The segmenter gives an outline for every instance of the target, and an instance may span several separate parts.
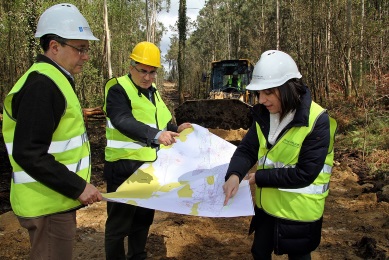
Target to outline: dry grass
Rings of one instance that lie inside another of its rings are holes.
[[[366,161],[370,168],[374,171],[378,170],[389,171],[389,150],[373,150],[372,153],[367,156]]]

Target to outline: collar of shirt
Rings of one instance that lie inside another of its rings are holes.
[[[293,119],[296,111],[294,110],[285,115],[285,116],[281,121],[280,119],[280,115],[279,113],[275,114],[270,114],[270,128],[269,133],[268,140],[270,144],[274,145],[276,141],[278,136],[282,131]]]
[[[53,60],[52,60],[60,69],[74,81],[74,77],[64,68],[57,63]]]
[[[71,84],[74,90],[75,86],[74,83],[75,85],[74,77],[65,69],[57,63],[48,57],[42,54],[38,54],[36,58],[36,62],[45,62],[57,67],[57,69],[60,69],[66,77],[67,77]]]
[[[134,85],[137,89],[138,90],[138,94],[142,94],[146,97],[153,103],[154,103],[153,99],[153,95],[157,90],[152,85],[148,88],[147,89],[139,87],[140,86],[136,85],[132,79],[130,74],[128,74],[128,76]]]

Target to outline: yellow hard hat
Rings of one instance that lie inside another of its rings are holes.
[[[150,42],[145,41],[139,43],[133,48],[132,53],[131,53],[129,58],[137,62],[147,65],[155,67],[161,67],[160,56],[160,52],[158,47],[154,44]]]

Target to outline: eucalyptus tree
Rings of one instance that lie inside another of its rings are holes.
[[[187,29],[187,22],[186,11],[187,9],[186,4],[186,0],[180,0],[179,3],[178,25],[178,46],[179,44],[178,53],[178,69],[179,79],[178,86],[179,98],[179,102],[180,104],[184,102],[183,95],[183,87],[185,80],[184,64],[185,58],[185,45]]]
[[[209,0],[200,12],[194,25],[194,31],[189,36],[187,43],[185,64],[187,68],[186,73],[186,84],[185,88],[195,97],[203,97],[208,96],[208,90],[201,81],[202,76],[210,73],[210,66],[212,61],[226,59],[237,59],[242,58],[257,59],[261,52],[261,48],[264,44],[260,36],[262,32],[261,28],[261,24],[258,20],[260,16],[261,5],[254,1],[232,0]]]
[[[177,82],[178,80],[178,36],[177,34],[173,34],[170,38],[170,44],[167,53],[164,58],[168,65],[167,79],[173,82]]]
[[[108,19],[108,15],[107,0],[104,0],[104,19],[105,37],[105,41],[106,55],[107,64],[108,76],[110,78],[112,77],[112,73],[111,56],[111,39],[109,26]]]
[[[205,96],[207,91],[200,81],[201,76],[210,69],[211,61],[232,58],[247,58],[255,62],[263,51],[276,48],[289,53],[295,58],[306,81],[313,91],[316,100],[330,96],[332,86],[338,86],[346,98],[359,95],[367,91],[385,93],[384,81],[389,62],[388,42],[389,36],[389,1],[343,0],[319,1],[288,0],[280,1],[270,0],[247,1],[241,0],[208,0],[195,22],[191,23],[185,15],[187,29],[184,41],[173,35],[166,59],[171,67],[171,79],[177,79],[178,61],[182,59],[182,69],[185,73],[185,85],[181,84],[184,89],[197,97]],[[41,13],[50,6],[59,2],[55,0],[18,0],[10,1],[2,0],[0,7],[0,43],[2,47],[0,51],[1,66],[0,73],[0,93],[2,98],[24,71],[28,69],[37,53],[41,52],[38,42],[33,36],[36,28],[36,24]],[[159,12],[171,5],[169,0],[106,0],[111,44],[112,76],[119,76],[128,72],[129,61],[128,57],[135,44],[150,38],[158,45],[166,28],[152,16],[147,17],[147,12]],[[82,104],[88,106],[101,104],[103,99],[102,89],[106,80],[110,77],[107,60],[106,34],[103,20],[104,0],[67,0],[79,8],[90,24],[92,31],[101,40],[91,42],[89,60],[82,74],[76,76],[76,90],[84,100]],[[178,59],[179,47],[185,49]],[[373,88],[368,80],[372,80]]]

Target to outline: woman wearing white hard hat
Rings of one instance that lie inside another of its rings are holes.
[[[278,255],[288,254],[289,259],[311,259],[311,252],[316,249],[320,242],[325,200],[329,191],[329,184],[334,157],[333,147],[336,123],[325,110],[312,100],[309,89],[303,84],[300,73],[294,60],[286,53],[275,50],[270,50],[263,53],[254,68],[252,82],[247,86],[248,90],[256,91],[259,95],[259,103],[252,108],[253,124],[233,155],[226,176],[226,181],[223,187],[225,195],[225,206],[238,190],[239,184],[253,166],[257,164],[256,172],[248,175],[250,184],[256,184],[255,201],[255,213],[250,226],[250,234],[255,231],[253,244],[251,250],[254,259],[270,259],[273,252]]]
[[[40,16],[35,35],[40,41],[44,54],[39,54],[36,61],[24,75],[18,80],[5,99],[4,106],[3,136],[6,143],[13,170],[10,199],[12,208],[22,226],[28,230],[31,244],[30,259],[56,259],[71,260],[76,230],[76,210],[84,206],[102,200],[102,196],[95,186],[89,183],[91,175],[90,148],[80,104],[74,90],[74,75],[81,72],[84,64],[88,60],[89,40],[98,40],[92,33],[86,20],[73,4],[56,4],[48,9]]]

